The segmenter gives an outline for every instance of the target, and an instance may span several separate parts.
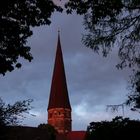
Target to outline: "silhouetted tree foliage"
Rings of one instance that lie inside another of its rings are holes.
[[[118,55],[120,59],[120,63],[116,65],[118,66],[117,67],[123,69],[121,68],[129,67],[133,69],[134,70],[134,74],[131,83],[132,90],[127,102],[129,104],[135,105],[132,107],[135,108],[140,108],[140,81],[139,83],[140,79],[136,77],[139,75],[140,71],[140,16],[140,0],[76,0],[78,1],[73,0],[69,0],[69,1],[65,6],[67,9],[67,13],[71,13],[74,9],[77,13],[77,14],[84,15],[84,23],[85,29],[87,33],[83,35],[82,41],[86,46],[92,49],[97,53],[101,53],[106,57],[110,51],[111,51],[114,46],[118,47]]]
[[[28,100],[18,101],[13,104],[14,105],[6,104],[0,97],[0,140],[7,140],[7,131],[8,131],[6,126],[17,125],[22,122],[23,119],[25,118],[24,113],[29,114],[29,112],[28,112],[32,107],[30,105],[32,101],[33,100]]]
[[[30,103],[31,105],[32,100],[29,99],[29,100],[18,101],[13,104],[14,105],[7,104],[6,105],[0,97],[0,126],[15,125],[16,125],[21,122],[24,117],[23,113],[28,113],[29,115],[29,112],[28,112],[31,108]]]
[[[21,57],[29,61],[31,61],[33,58],[30,52],[30,47],[26,45],[27,41],[27,38],[31,36],[32,32],[31,27],[33,27],[43,25],[48,25],[51,23],[50,18],[53,12],[56,11],[62,11],[62,9],[54,4],[52,0],[1,0],[0,3],[0,74],[6,75],[4,74],[8,71],[12,72],[11,71],[15,68],[19,68],[21,67],[21,63],[19,62],[18,58]]]
[[[43,129],[45,129],[46,130],[48,134],[51,139],[51,140],[55,140],[56,138],[56,136],[57,132],[53,126],[49,124],[43,124],[45,123],[38,125],[38,128]]]
[[[136,71],[138,72],[135,72],[135,75],[131,77],[131,84],[130,89],[131,87],[131,92],[128,97],[128,101],[127,99],[126,104],[131,105],[132,105],[132,106],[131,110],[134,111],[138,111],[140,113],[139,111],[140,107],[140,71]]]
[[[86,140],[103,140],[120,140],[125,139],[123,140],[130,139],[137,139],[139,136],[140,125],[140,121],[138,120],[131,120],[128,118],[116,117],[111,121],[107,121],[95,122],[91,122],[87,129],[87,131]]]

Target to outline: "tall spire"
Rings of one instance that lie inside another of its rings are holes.
[[[51,87],[50,94],[49,102],[48,107],[48,124],[52,125],[56,129],[58,133],[60,133],[64,134],[71,131],[72,130],[72,126],[71,109],[70,102],[69,100],[67,86],[65,72],[63,58],[61,47],[60,38],[60,34],[58,31],[58,38],[56,54],[54,69],[53,74]]]
[[[54,108],[66,108],[71,109],[70,103],[68,95],[68,93],[66,79],[64,65],[62,52],[60,38],[60,31],[58,31],[58,38],[56,54],[54,69],[53,74],[51,88],[49,102],[48,106],[48,110]]]

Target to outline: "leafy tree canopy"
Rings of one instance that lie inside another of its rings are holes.
[[[115,45],[119,47],[119,56],[122,61],[118,67],[122,68],[128,66],[130,67],[136,65],[134,64],[139,64],[140,51],[139,47],[140,33],[140,1],[138,0],[93,0],[83,0],[78,1],[70,0],[66,5],[67,11],[68,13],[73,11],[71,10],[76,10],[78,14],[84,14],[84,22],[85,28],[88,32],[83,38],[83,42],[86,46],[91,48],[96,52],[102,51],[104,57],[105,56],[111,51],[111,48],[115,46]]]
[[[128,139],[137,139],[138,136],[139,138],[140,121],[138,120],[131,120],[128,118],[117,117],[115,118],[111,120],[113,121],[107,121],[95,122],[91,122],[87,129],[87,133],[86,140],[103,140],[111,140]]]
[[[32,100],[28,100],[18,101],[13,104],[14,105],[7,104],[6,105],[0,97],[0,127],[10,125],[16,125],[21,122],[24,117],[23,113],[30,113],[28,112],[31,108],[30,103],[31,105]]]
[[[56,136],[57,132],[53,126],[49,124],[43,124],[45,123],[38,125],[38,128],[43,129],[45,129],[46,130],[48,134],[51,139],[51,140],[55,140],[56,138]]]
[[[0,3],[0,74],[6,75],[4,74],[7,73],[5,72],[14,70],[14,68],[19,68],[21,67],[21,63],[19,62],[18,58],[21,57],[29,61],[31,61],[33,58],[30,52],[30,47],[26,45],[27,41],[27,38],[31,36],[32,32],[31,27],[33,27],[43,25],[48,25],[51,23],[50,18],[53,12],[56,11],[62,11],[62,9],[54,4],[52,0],[1,0]]]
[[[76,0],[78,1],[73,0],[69,0],[66,4],[65,6],[67,10],[67,13],[71,13],[74,9],[77,13],[77,14],[84,15],[84,23],[85,29],[88,33],[84,34],[82,40],[85,45],[86,46],[92,49],[97,53],[101,53],[106,57],[110,51],[111,51],[114,46],[118,47],[118,55],[120,59],[120,63],[116,65],[118,66],[117,67],[122,69],[123,68],[127,67],[132,68],[134,72],[133,75],[130,80],[131,86],[131,92],[126,103],[127,104],[131,104],[133,107],[133,109],[140,108],[140,1],[138,0]]]

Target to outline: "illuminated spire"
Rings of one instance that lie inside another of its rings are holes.
[[[61,46],[60,37],[60,31],[58,28],[58,38],[56,54],[54,69],[53,74],[51,88],[49,102],[48,106],[48,110],[54,108],[66,108],[71,109],[70,102],[69,100],[67,86],[66,79],[64,66],[63,57]]]

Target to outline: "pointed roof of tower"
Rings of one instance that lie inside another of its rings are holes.
[[[64,65],[62,51],[61,47],[60,38],[59,31],[58,34],[58,38],[56,54],[54,69],[53,74],[51,87],[50,96],[49,100],[48,109],[57,108],[66,108],[71,109],[68,93],[66,79]]]

